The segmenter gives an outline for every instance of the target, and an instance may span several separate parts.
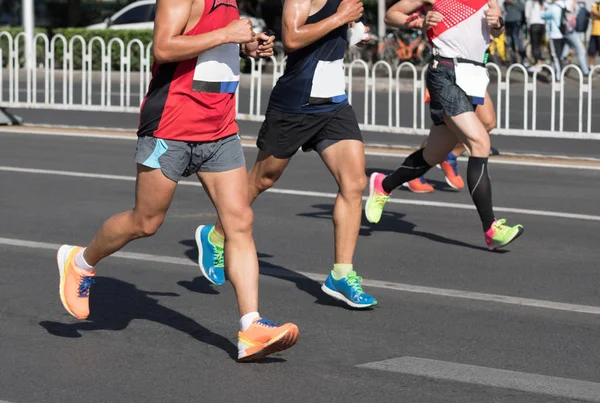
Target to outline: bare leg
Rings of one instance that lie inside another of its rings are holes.
[[[289,163],[290,159],[279,159],[260,150],[253,168],[248,173],[248,179],[247,183],[249,204],[251,205],[258,196],[258,195],[267,190],[277,181]],[[223,235],[224,231],[219,216],[219,219],[215,225],[215,229],[219,234]]]
[[[258,312],[258,261],[256,249],[252,235],[253,214],[248,201],[247,172],[245,166],[234,170],[222,172],[205,172],[197,174],[199,178],[216,208],[225,236],[225,270],[236,292],[240,316],[253,312]]]
[[[367,179],[365,173],[365,160],[363,142],[356,140],[342,140],[326,148],[321,154],[322,159],[338,183],[339,188],[334,207],[333,215],[335,248],[335,263],[352,264],[355,249],[360,228],[362,209],[362,196],[367,184]]]
[[[128,243],[136,239],[153,235],[161,225],[172,200],[177,183],[169,179],[158,169],[154,169],[138,164],[138,169],[136,187],[136,202],[133,210],[118,214],[108,219],[102,226],[84,252],[84,257],[87,263],[94,266],[102,259],[114,253],[122,248]]]

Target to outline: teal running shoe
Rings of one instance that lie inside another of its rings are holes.
[[[367,308],[377,304],[377,300],[364,292],[360,283],[362,279],[355,271],[351,271],[346,278],[344,278],[336,281],[331,272],[322,286],[322,291],[336,299],[344,302],[351,307],[356,308]]]
[[[200,225],[195,232],[195,239],[198,249],[198,264],[203,275],[213,284],[219,286],[225,284],[224,257],[224,250],[222,247],[212,244],[209,239],[209,233],[214,226],[208,226]]]

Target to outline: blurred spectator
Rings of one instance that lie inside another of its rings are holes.
[[[545,21],[541,18],[542,8],[542,0],[527,0],[525,11],[529,34],[532,52],[532,56],[535,64],[528,69],[531,71],[539,70],[542,64],[541,46],[545,33]]]
[[[560,28],[561,24],[563,9],[567,7],[562,0],[552,0],[551,4],[545,5],[547,4],[542,5],[542,12],[541,16],[547,23],[547,33],[550,52],[552,60],[552,64],[555,74],[555,79],[560,80],[561,66],[560,55],[562,55],[562,49],[564,45],[564,38]]]
[[[571,0],[567,5],[567,17],[568,21],[567,25],[567,29],[564,35],[565,42],[561,57],[562,62],[567,58],[571,47],[575,50],[578,60],[578,64],[581,69],[584,76],[589,75],[589,70],[585,55],[586,55],[585,49],[577,32],[576,33],[577,18],[576,14],[578,7],[577,0]]]
[[[600,51],[600,1],[593,4],[591,9],[592,29],[588,50],[588,54],[589,58],[588,63],[591,69],[594,64],[596,54]]]
[[[522,23],[522,17],[525,10],[525,5],[524,0],[504,0],[505,20],[505,26],[506,34],[510,39],[511,48],[514,54],[518,54],[520,57],[519,62],[522,62],[526,60],[525,50],[521,39]]]

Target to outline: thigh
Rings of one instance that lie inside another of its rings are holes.
[[[478,118],[483,124],[487,128],[491,131],[496,125],[496,115],[494,105],[492,100],[488,92],[486,92],[483,105],[478,105],[475,111]]]
[[[445,125],[438,125],[432,127],[429,134],[428,141],[423,154],[425,161],[429,164],[433,166],[444,161],[448,155],[457,145],[458,137]]]
[[[359,187],[364,183],[366,186],[365,161],[364,147],[362,141],[356,140],[341,140],[323,150],[320,154],[323,161],[337,182],[340,187],[356,185]]]
[[[289,163],[290,159],[288,158],[278,158],[270,154],[263,151],[259,151],[254,165],[249,173],[250,179],[254,181],[268,179],[272,184],[278,180]]]
[[[248,197],[248,188],[247,171],[245,167],[241,167],[233,170],[218,172],[198,172],[197,175],[217,211],[220,220],[226,233],[240,223],[247,214],[252,214],[249,204]]]
[[[485,128],[474,112],[469,112],[454,116],[444,116],[444,121],[446,125],[458,138],[462,142],[469,147],[470,151],[472,151],[470,146],[473,144],[489,142],[489,135],[485,129]]]
[[[177,184],[178,183],[166,177],[160,169],[152,168],[138,164],[137,169],[135,204],[134,211],[139,214],[144,218],[164,217],[171,203]]]

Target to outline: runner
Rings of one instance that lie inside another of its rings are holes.
[[[241,319],[238,337],[238,359],[253,360],[291,347],[298,338],[298,327],[290,322],[280,326],[258,315],[258,260],[252,233],[253,214],[248,202],[245,160],[235,118],[235,93],[239,79],[239,56],[242,51],[247,55],[266,57],[272,56],[273,38],[261,33],[255,38],[249,19],[240,19],[235,0],[158,0],[154,32],[154,54],[153,77],[141,109],[135,160],[137,164],[136,199],[134,209],[114,216],[106,221],[87,248],[65,245],[58,250],[57,259],[60,275],[60,296],[65,309],[79,320],[89,316],[89,294],[96,272],[94,266],[104,258],[116,252],[134,239],[152,236],[161,226],[181,176],[196,174],[214,205],[227,235],[226,269],[236,292]]]
[[[522,225],[507,226],[504,219],[496,220],[493,210],[491,184],[488,172],[488,160],[490,149],[489,135],[475,113],[476,105],[483,103],[489,78],[483,61],[491,36],[497,37],[503,32],[504,26],[497,0],[468,0],[464,2],[457,0],[437,0],[425,19],[425,28],[434,48],[434,60],[428,70],[427,86],[431,96],[431,114],[434,125],[430,133],[427,147],[411,154],[395,172],[388,176],[375,172],[370,177],[370,194],[364,211],[370,223],[376,223],[380,220],[384,206],[393,189],[424,174],[433,166],[443,161],[447,155],[456,145],[457,139],[466,145],[470,155],[467,170],[467,184],[482,223],[486,243],[490,251],[505,246],[522,234]]]
[[[392,5],[385,15],[385,23],[390,26],[403,29],[423,29],[424,19],[423,13],[426,13],[425,6],[430,4],[424,0],[403,0]],[[454,189],[459,190],[464,188],[464,182],[458,171],[458,167],[457,158],[465,152],[466,148],[462,143],[458,142],[455,147],[447,156],[445,160],[438,166],[444,173],[447,184]],[[496,127],[496,114],[489,93],[486,91],[484,103],[476,109],[475,113],[484,125],[485,128],[488,133]],[[434,192],[434,188],[427,182],[423,176],[421,176],[403,184],[410,190],[415,193],[429,193]],[[425,148],[427,143],[427,139],[422,143],[421,148]],[[427,90],[426,103],[429,103],[428,98],[429,93]],[[417,11],[413,12],[416,6]]]
[[[282,21],[282,40],[288,56],[285,72],[272,91],[264,122],[259,133],[257,143],[259,151],[255,164],[249,174],[249,199],[252,203],[259,194],[268,189],[277,181],[298,149],[317,151],[337,182],[339,189],[333,212],[335,255],[333,268],[322,287],[324,292],[354,308],[365,308],[377,304],[376,299],[364,292],[360,284],[361,279],[353,268],[353,257],[360,227],[362,211],[362,195],[367,182],[365,174],[365,159],[361,133],[354,112],[347,100],[343,62],[348,40],[347,36],[348,26],[362,16],[364,5],[358,0],[285,0]],[[216,286],[225,282],[222,261],[224,236],[221,221],[214,226],[199,226],[195,234],[199,250],[201,272]],[[360,32],[364,43],[370,39]]]

